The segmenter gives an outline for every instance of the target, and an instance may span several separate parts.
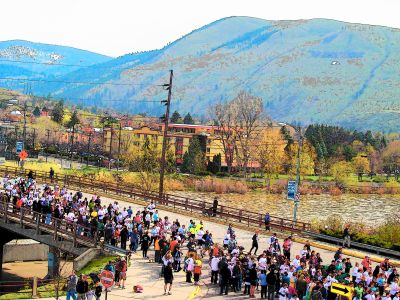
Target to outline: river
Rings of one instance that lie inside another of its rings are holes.
[[[333,215],[340,215],[344,221],[359,222],[372,226],[378,224],[384,223],[386,219],[398,212],[400,204],[400,195],[372,195],[344,194],[340,196],[332,196],[328,194],[323,194],[319,195],[305,195],[301,197],[297,212],[297,220],[307,222],[318,219],[321,220]],[[271,215],[290,219],[293,218],[293,211],[294,205],[292,201],[286,200],[285,195],[268,194],[263,192],[250,192],[246,194],[220,194],[200,192],[188,192],[173,192],[173,194],[191,198],[198,198],[204,200],[211,201],[217,196],[221,205],[223,205],[250,210],[256,210],[262,213],[269,212]]]

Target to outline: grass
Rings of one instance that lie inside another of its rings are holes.
[[[119,257],[117,256],[101,256],[90,262],[82,269],[78,272],[77,271],[77,275],[83,274],[87,275],[91,273],[98,273],[102,270],[103,270],[105,266],[109,261],[113,261],[117,259]]]
[[[76,274],[78,275],[83,274],[88,275],[91,273],[98,273],[103,270],[106,264],[110,261],[114,261],[119,256],[101,256],[90,262],[82,269]],[[24,288],[19,291],[11,293],[4,294],[0,296],[0,300],[25,299],[30,299],[32,296],[32,289],[28,288]],[[38,287],[38,293],[41,298],[48,298],[56,296],[55,289],[55,284],[48,284]],[[59,296],[65,296],[65,291],[59,290]]]

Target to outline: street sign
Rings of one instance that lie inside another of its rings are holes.
[[[297,185],[296,181],[288,181],[287,192],[287,199],[290,200],[295,200],[297,189]]]
[[[18,155],[19,158],[23,161],[28,157],[28,153],[24,150],[22,150]]]
[[[114,275],[111,271],[105,270],[103,270],[100,275],[100,280],[105,289],[111,288],[114,284]]]
[[[347,286],[342,284],[336,283],[333,282],[331,285],[331,292],[336,294],[341,295],[348,298],[351,298],[353,294],[353,287]]]
[[[16,153],[19,154],[24,148],[24,142],[22,141],[17,141],[16,144]]]

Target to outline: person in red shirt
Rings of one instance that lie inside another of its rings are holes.
[[[169,248],[172,254],[173,253],[175,252],[176,245],[177,247],[178,242],[174,236],[173,242],[172,240],[170,243]]]

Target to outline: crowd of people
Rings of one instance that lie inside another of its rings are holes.
[[[324,261],[319,253],[312,249],[310,243],[305,243],[301,250],[294,253],[291,235],[282,239],[276,234],[272,234],[266,243],[260,241],[260,232],[255,232],[251,240],[251,247],[247,249],[238,243],[234,227],[230,224],[222,240],[214,241],[211,228],[206,228],[202,221],[190,220],[186,225],[177,219],[172,220],[167,216],[161,217],[153,202],[134,212],[131,206],[123,207],[116,201],[105,206],[97,195],[87,200],[81,191],[71,192],[64,187],[45,185],[39,186],[32,177],[27,178],[3,178],[4,191],[1,195],[2,199],[13,203],[17,209],[23,207],[31,209],[34,218],[36,213],[43,213],[42,222],[52,222],[52,217],[65,220],[69,230],[76,230],[82,235],[95,236],[107,243],[127,249],[135,253],[140,249],[142,258],[161,265],[161,275],[164,279],[164,295],[171,294],[175,272],[185,271],[187,284],[199,285],[205,282],[217,286],[219,294],[242,293],[253,299],[259,291],[261,298],[285,300],[290,299],[318,300],[322,299],[333,300],[338,296],[330,288],[334,282],[349,286],[354,300],[392,299],[400,300],[397,269],[386,259],[375,267],[367,256],[359,264],[344,256],[341,247],[336,251],[330,261]],[[115,280],[122,289],[125,285],[127,264],[122,262],[113,267],[107,266],[115,275]],[[71,284],[71,290],[79,293],[78,286],[79,280],[86,280],[76,277],[76,285]],[[270,231],[270,215],[265,214],[265,229]],[[209,269],[210,277],[202,276],[205,268]],[[92,287],[94,297],[97,290],[101,293],[101,288]]]

